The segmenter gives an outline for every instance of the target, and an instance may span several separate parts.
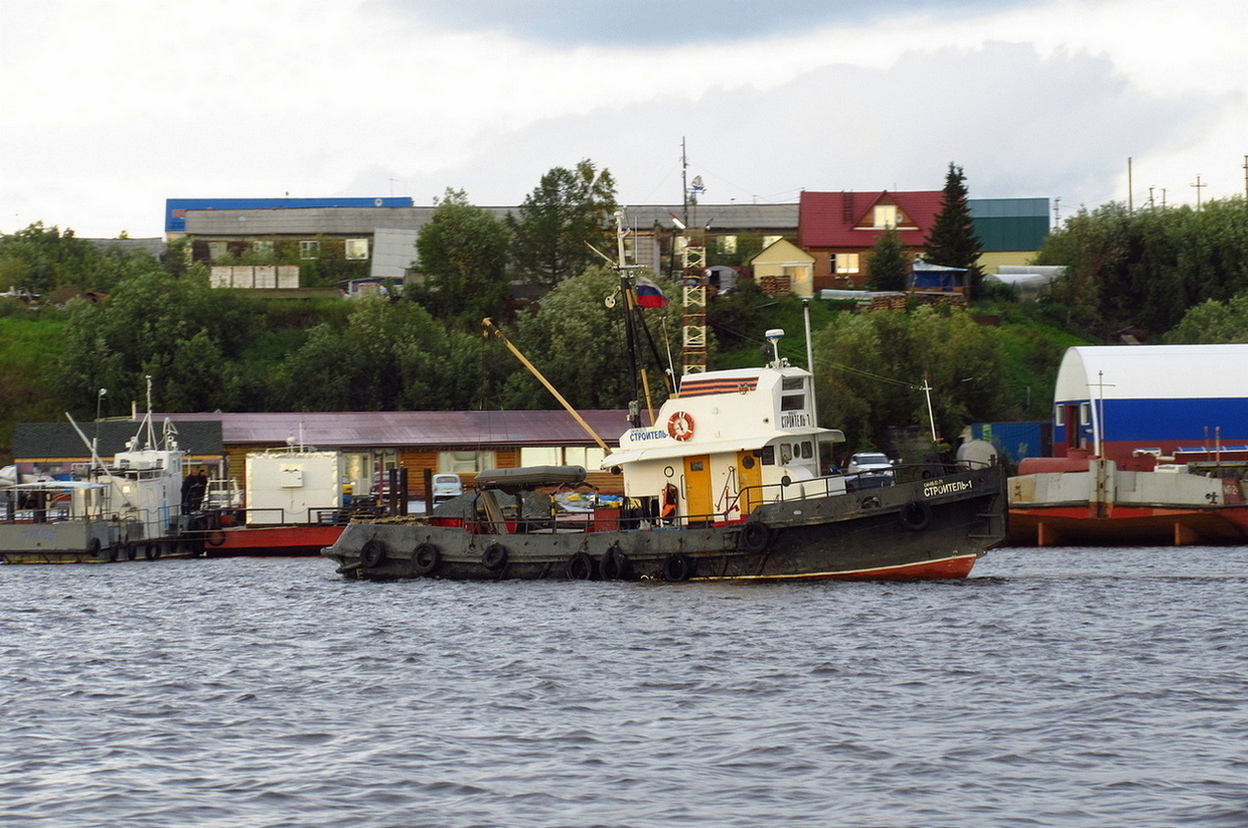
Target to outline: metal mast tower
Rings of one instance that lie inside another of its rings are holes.
[[[705,189],[700,176],[695,176],[691,184],[685,183],[688,165],[684,139],[682,137],[682,177],[684,220],[681,224],[682,235],[678,237],[681,255],[682,280],[682,375],[701,373],[707,370],[707,336],[706,313],[707,301],[705,271],[706,262],[705,229],[698,223],[696,215],[697,198]],[[691,203],[693,207],[693,219],[689,219]]]

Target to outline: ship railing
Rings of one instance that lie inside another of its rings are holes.
[[[345,515],[345,510],[339,507],[309,507],[300,513],[292,511],[289,515],[284,507],[250,507],[248,508],[230,508],[215,510],[210,513],[210,523],[216,527],[249,525],[254,526],[266,526],[312,524],[337,524],[346,522],[350,515]]]
[[[836,474],[813,478],[744,487],[723,514],[726,521],[736,516],[748,516],[755,508],[766,503],[796,501],[861,492],[942,477],[992,465],[987,462],[970,460],[950,463],[936,462],[897,465],[881,472],[853,474]],[[689,520],[699,520],[702,516],[692,516]]]
[[[0,523],[50,523],[84,519],[103,519],[103,508],[98,504],[87,504],[85,508],[79,508],[70,488],[44,484],[36,486],[17,486],[0,489]]]

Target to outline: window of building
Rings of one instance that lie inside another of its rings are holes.
[[[1092,423],[1092,411],[1090,402],[1084,402],[1080,404],[1080,426],[1090,426]]]
[[[898,226],[898,208],[894,205],[878,205],[873,208],[873,228],[886,228]]]
[[[496,467],[495,451],[469,451],[448,451],[439,453],[438,466],[438,472],[454,473],[464,475],[474,475],[478,472]]]
[[[271,254],[274,249],[274,243],[270,240],[259,240],[252,242],[251,248],[254,252],[262,254]]]
[[[578,447],[574,446],[564,448],[564,464],[582,466],[589,471],[595,471],[599,469],[601,462],[605,459],[606,453],[599,447]]]
[[[1065,409],[1063,405],[1056,405],[1054,408],[1054,422],[1056,426],[1061,427],[1065,426]]]
[[[318,258],[320,250],[320,242],[317,240],[305,240],[299,242],[300,258],[305,260]]]
[[[595,447],[521,447],[520,464],[524,466],[545,465],[571,465],[582,466],[588,471],[598,471],[602,461],[606,456],[602,449]]]
[[[356,239],[347,239],[345,242],[345,258],[348,260],[367,260],[369,256],[368,238],[358,238]]]
[[[830,255],[830,272],[837,274],[855,274],[859,273],[859,260],[860,254],[856,253],[838,253]]]
[[[353,495],[362,497],[369,495],[375,465],[373,454],[369,452],[342,452],[342,466],[344,481],[344,485],[350,485]]]
[[[562,465],[561,454],[559,447],[522,447],[520,451],[520,466],[557,465]]]
[[[718,236],[716,240],[718,252],[722,254],[733,254],[737,252],[738,238],[736,235],[725,235]]]

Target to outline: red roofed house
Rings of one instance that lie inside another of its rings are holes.
[[[867,278],[867,255],[880,235],[889,227],[895,227],[912,257],[923,249],[930,229],[941,208],[943,193],[939,190],[912,192],[802,192],[799,209],[798,244],[815,258],[813,280],[813,290],[864,286]]]

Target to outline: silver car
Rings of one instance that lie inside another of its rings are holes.
[[[433,501],[435,505],[446,501],[463,494],[463,488],[461,480],[458,474],[448,473],[433,474],[432,481],[432,489]]]
[[[892,485],[894,481],[893,463],[885,454],[878,452],[863,452],[852,455],[846,469],[846,484],[851,491]]]

